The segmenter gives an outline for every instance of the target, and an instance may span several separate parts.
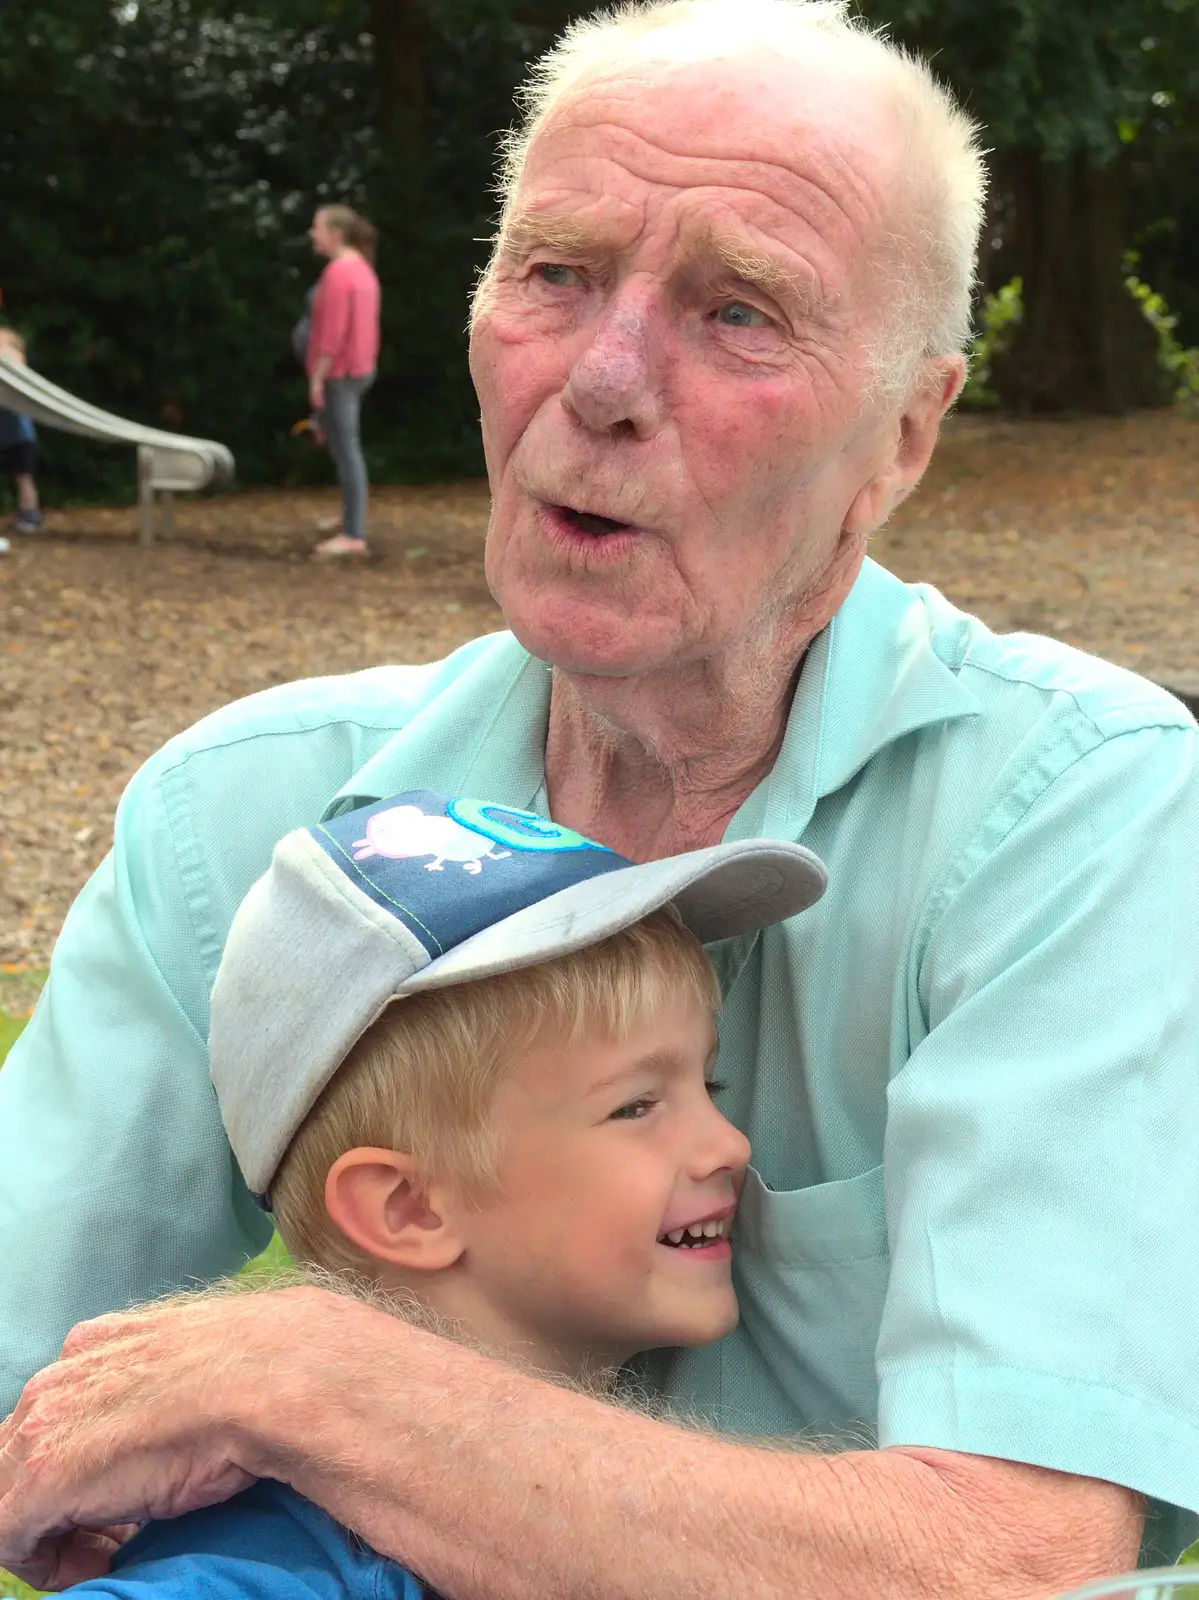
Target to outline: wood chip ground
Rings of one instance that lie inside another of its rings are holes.
[[[46,964],[67,906],[109,845],[115,802],[138,764],[169,736],[228,700],[295,677],[345,672],[386,661],[425,662],[502,623],[484,585],[481,556],[488,506],[485,484],[440,487],[379,490],[372,507],[374,562],[330,569],[307,559],[317,520],[335,511],[334,492],[257,492],[179,503],[175,538],[146,551],[135,546],[132,509],[52,510],[42,538],[13,536],[13,551],[0,561],[0,969],[33,975]],[[1167,413],[1110,421],[1030,422],[970,417],[952,419],[926,483],[875,542],[874,555],[902,577],[930,581],[996,628],[1046,632],[1182,689],[1199,692],[1199,426]]]

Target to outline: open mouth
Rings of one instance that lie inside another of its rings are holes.
[[[580,531],[597,538],[616,533],[629,531],[631,525],[620,521],[567,506],[555,507],[562,519]]]
[[[671,1231],[659,1237],[658,1243],[677,1249],[696,1249],[708,1247],[719,1241],[728,1239],[732,1226],[732,1215],[721,1219],[715,1219],[691,1224],[684,1228]]]

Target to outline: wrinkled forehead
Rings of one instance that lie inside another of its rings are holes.
[[[652,60],[588,79],[565,93],[535,134],[508,215],[509,227],[555,226],[566,245],[576,211],[585,233],[590,210],[651,221],[655,210],[695,194],[709,209],[714,202],[773,232],[792,222],[812,226],[839,252],[853,257],[869,251],[884,227],[900,174],[902,143],[890,98],[881,83],[845,80],[819,64],[805,65],[757,49],[723,61],[670,62]]]

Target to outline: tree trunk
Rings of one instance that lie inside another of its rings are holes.
[[[378,129],[382,167],[380,190],[386,209],[403,218],[419,202],[424,163],[424,123],[425,101],[424,60],[425,26],[418,0],[369,0],[374,64],[378,101]]]
[[[1124,247],[1124,163],[1095,168],[1081,156],[1054,164],[1029,151],[1013,154],[995,176],[1011,203],[1003,257],[1023,279],[1023,318],[1008,350],[993,361],[993,381],[1005,407],[1032,412],[1076,411],[1118,413],[1132,407],[1161,405],[1169,402],[1169,386],[1157,360],[1157,337],[1125,288],[1122,255]]]

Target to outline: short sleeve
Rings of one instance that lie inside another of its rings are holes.
[[[955,865],[930,908],[908,1004],[924,1035],[890,1085],[885,1152],[887,1222],[892,1264],[878,1348],[880,1443],[932,1445],[1030,1462],[1125,1484],[1178,1507],[1199,1510],[1199,1323],[1193,1300],[1199,1265],[1199,733],[1180,725],[1123,734],[1084,755],[1039,793],[1029,793],[1005,832],[991,819]]]
[[[323,1592],[310,1586],[300,1573],[279,1568],[248,1556],[208,1555],[181,1553],[92,1580],[63,1591],[79,1600],[317,1600]]]
[[[426,1592],[411,1573],[382,1557],[320,1509],[283,1484],[261,1480],[230,1500],[171,1520],[147,1524],[116,1557],[111,1574],[65,1591],[79,1600],[426,1600]]]

